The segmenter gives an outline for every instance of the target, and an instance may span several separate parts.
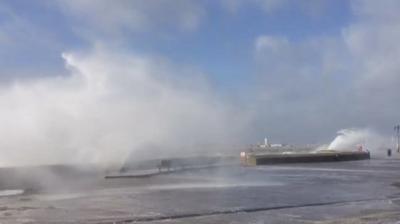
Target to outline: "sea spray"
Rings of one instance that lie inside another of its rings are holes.
[[[353,151],[361,149],[370,151],[373,156],[382,154],[382,149],[390,146],[389,138],[385,137],[377,132],[369,128],[360,129],[354,128],[348,129],[343,129],[337,132],[338,134],[336,138],[328,145],[327,149],[331,150],[346,151]]]

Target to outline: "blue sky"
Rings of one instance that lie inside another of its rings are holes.
[[[160,55],[174,61],[197,67],[209,75],[211,79],[221,87],[246,83],[249,73],[254,73],[254,58],[253,52],[254,40],[260,35],[273,35],[286,37],[292,41],[301,41],[310,37],[328,35],[338,35],[343,27],[351,20],[348,1],[328,1],[315,8],[319,12],[311,12],[312,8],[305,3],[280,3],[284,5],[268,13],[258,3],[246,4],[233,11],[227,8],[224,2],[218,1],[199,1],[198,6],[204,10],[201,20],[194,30],[187,31],[177,28],[170,24],[165,28],[163,24],[149,31],[140,31],[122,28],[118,30],[118,34],[108,33],[94,29],[93,37],[88,38],[78,30],[85,29],[89,26],[61,8],[63,3],[48,1],[4,1],[0,4],[2,9],[0,24],[4,25],[18,23],[11,31],[5,30],[5,34],[19,43],[11,46],[2,45],[5,50],[1,55],[2,75],[10,79],[22,76],[28,70],[40,73],[46,73],[46,69],[63,71],[63,62],[60,56],[63,51],[72,49],[91,48],[95,42],[100,41],[104,44],[117,46],[141,54]],[[160,17],[156,20],[169,19]],[[22,66],[24,72],[19,72]]]
[[[378,1],[314,0],[295,1],[283,0],[122,0],[115,1],[101,0],[51,0],[36,1],[6,0],[0,2],[0,111],[4,111],[0,123],[18,119],[19,124],[10,126],[15,132],[0,128],[0,134],[18,136],[45,145],[55,139],[63,139],[70,148],[101,148],[108,144],[96,139],[108,139],[124,148],[133,148],[158,138],[158,143],[176,145],[176,139],[185,139],[187,145],[223,141],[252,143],[269,136],[273,142],[318,143],[330,141],[338,130],[346,128],[369,128],[390,135],[394,124],[400,121],[398,114],[400,98],[397,89],[400,84],[400,30],[399,1],[393,0]],[[135,142],[121,141],[127,132],[134,136]],[[36,134],[27,131],[33,124],[37,124]],[[82,132],[89,136],[85,140],[75,133]],[[6,144],[20,146],[18,141]]]

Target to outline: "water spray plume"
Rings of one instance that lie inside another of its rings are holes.
[[[358,150],[361,145],[363,150],[368,150],[373,154],[383,154],[379,151],[389,146],[388,145],[390,141],[385,137],[371,129],[365,129],[345,129],[338,131],[338,136],[329,144],[328,148],[329,150],[348,151],[353,151]]]
[[[171,153],[173,149],[185,148],[190,151],[189,145],[215,143],[239,139],[236,130],[240,130],[240,120],[235,113],[231,113],[229,105],[217,97],[209,88],[201,75],[182,75],[193,71],[177,68],[162,60],[150,58],[145,58],[130,54],[114,53],[100,48],[86,54],[66,53],[62,54],[70,74],[66,76],[54,76],[33,81],[17,82],[0,88],[0,135],[2,139],[0,143],[0,166],[14,166],[67,163],[93,163],[106,165],[123,163],[129,154],[149,144],[160,146],[150,155],[159,155]],[[234,124],[230,123],[234,114],[236,118]]]

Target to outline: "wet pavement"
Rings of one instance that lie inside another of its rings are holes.
[[[87,172],[71,175],[51,175],[42,181],[39,175],[35,177],[38,182],[23,195],[0,196],[0,223],[307,223],[330,222],[345,223],[345,220],[359,219],[359,223],[366,223],[375,220],[385,221],[372,223],[400,223],[400,181],[400,160],[366,160],[346,162],[243,167],[236,165],[171,173],[142,178],[104,179],[99,173]],[[16,186],[6,185],[5,176],[0,173],[0,184],[4,191]],[[26,182],[21,182],[17,187],[23,187]]]

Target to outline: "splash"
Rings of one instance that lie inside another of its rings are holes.
[[[147,150],[146,145],[152,144],[158,146],[148,155],[158,155],[170,153],[175,149],[183,149],[190,151],[190,146],[204,144],[217,144],[239,138],[234,130],[240,130],[240,116],[235,115],[235,124],[230,123],[234,114],[225,100],[220,100],[207,84],[202,75],[185,68],[178,68],[161,59],[147,58],[135,55],[119,53],[102,49],[97,49],[87,53],[64,53],[63,55],[69,74],[65,76],[55,75],[51,77],[22,82],[16,82],[12,85],[0,87],[0,135],[2,139],[0,143],[0,166],[18,166],[48,164],[73,163],[121,164],[131,152]]]
[[[329,144],[328,149],[330,150],[347,151],[351,151],[358,150],[361,146],[363,150],[367,150],[376,153],[386,147],[390,142],[387,138],[376,132],[371,129],[345,129],[338,131],[338,136]]]

